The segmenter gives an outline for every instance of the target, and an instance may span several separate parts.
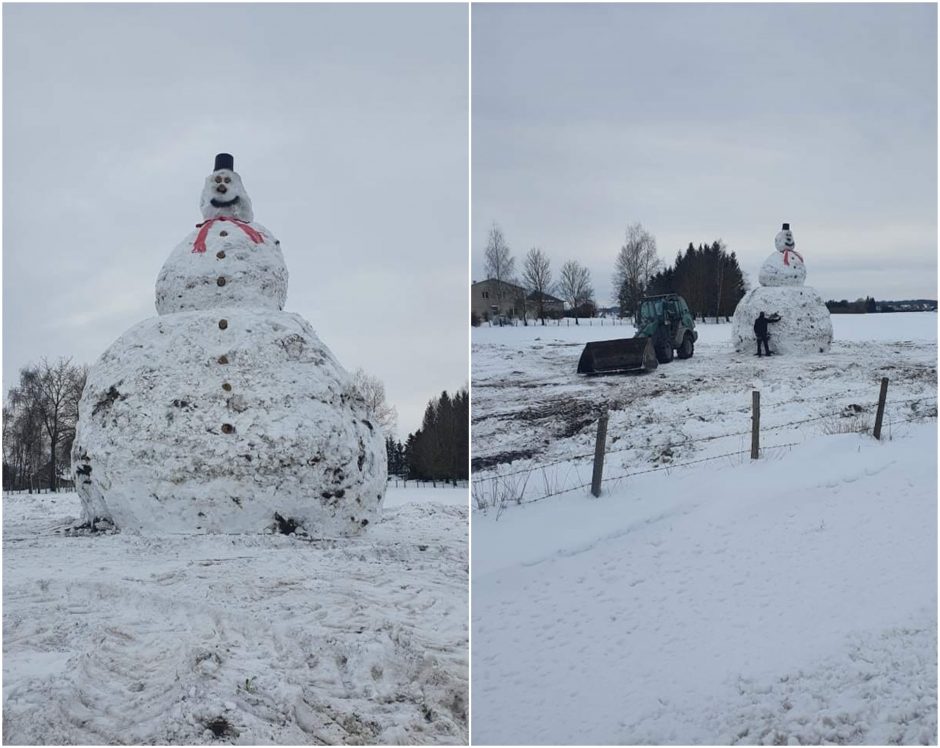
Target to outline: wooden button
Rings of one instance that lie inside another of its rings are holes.
[[[226,237],[228,234],[228,232],[224,230],[222,231],[221,231],[219,235],[222,237]]]
[[[220,364],[228,364],[229,362],[229,358],[225,355],[223,355],[219,357],[218,362]]]
[[[222,384],[222,386],[223,390],[227,391],[231,391],[233,389],[232,388],[231,384],[226,382]]]
[[[219,321],[218,325],[220,329],[224,330],[228,327],[228,323],[227,320],[223,319]]]
[[[228,434],[233,433],[234,431],[234,427],[230,424],[226,423],[222,425],[221,429],[223,433]]]
[[[226,285],[226,279],[223,277],[219,277],[217,280],[217,284],[220,288],[221,287]]]
[[[217,251],[216,257],[220,259],[224,259],[226,255],[224,251],[219,251],[218,253]]]

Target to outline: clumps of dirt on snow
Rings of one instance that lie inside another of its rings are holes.
[[[298,523],[294,520],[290,518],[284,518],[278,513],[274,513],[275,528],[278,533],[286,535],[292,535],[298,528]]]
[[[231,738],[236,738],[240,735],[239,731],[232,726],[224,716],[218,716],[204,723],[207,730],[211,732],[214,737],[218,739]]]
[[[90,520],[67,528],[63,531],[66,536],[83,536],[103,534],[113,534],[118,532],[113,523],[105,518],[95,517]]]
[[[597,420],[598,403],[588,398],[569,398],[562,400],[548,401],[502,415],[497,418],[521,421],[525,423],[550,422],[557,424],[553,430],[553,436],[557,439],[567,439],[580,433]],[[607,406],[613,409],[619,409],[624,406],[622,401],[612,399]]]
[[[102,397],[96,402],[92,411],[92,415],[96,416],[103,410],[109,410],[115,401],[126,399],[126,395],[122,395],[113,384]]]
[[[568,399],[543,402],[513,413],[509,416],[514,420],[518,420],[526,422],[540,421],[548,419],[555,420],[562,418],[567,422],[576,420],[594,412],[597,408],[597,404],[588,399],[568,398]]]
[[[475,472],[487,470],[499,465],[511,463],[517,460],[529,459],[537,454],[537,450],[532,449],[510,451],[484,457],[474,457],[471,462],[473,471]]]
[[[911,415],[915,417],[924,419],[929,418],[936,418],[938,414],[937,404],[935,403],[928,404],[924,403],[912,402],[910,406]]]
[[[581,433],[584,429],[596,423],[596,416],[592,416],[585,418],[566,419],[563,425],[556,431],[555,436],[560,439],[566,439]]]

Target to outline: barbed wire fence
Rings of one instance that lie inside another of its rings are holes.
[[[748,459],[759,459],[799,445],[808,437],[805,426],[824,422],[821,432],[825,434],[852,433],[870,433],[873,438],[881,439],[883,425],[891,427],[937,417],[937,394],[891,401],[888,411],[887,378],[882,381],[877,403],[874,427],[869,420],[871,414],[855,402],[819,415],[761,427],[759,392],[753,391],[751,408],[744,407],[711,415],[719,417],[738,416],[750,410],[752,421],[751,429],[704,436],[691,436],[680,441],[670,440],[665,447],[669,450],[690,446],[694,447],[724,439],[751,437],[750,447],[678,462],[668,460],[663,464],[604,476],[603,467],[607,457],[636,450],[633,445],[611,448],[606,442],[607,409],[598,408],[598,440],[593,451],[528,465],[514,470],[500,471],[470,479],[473,507],[485,511],[495,508],[498,518],[508,506],[536,503],[555,496],[591,489],[595,497],[600,495],[602,485],[610,486],[640,475],[670,471],[721,460],[737,465]],[[803,440],[764,444],[763,434],[781,431],[786,429],[804,430]],[[832,400],[829,395],[799,401],[807,403]],[[541,478],[542,491],[531,490],[530,483]],[[564,475],[548,471],[562,466],[566,468]],[[857,399],[854,394],[847,398],[843,395],[842,399]]]

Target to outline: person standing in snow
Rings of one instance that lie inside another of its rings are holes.
[[[761,344],[762,342],[767,356],[772,355],[769,349],[769,342],[768,323],[774,323],[780,320],[778,313],[766,318],[762,310],[754,324],[754,331],[757,338],[757,355],[762,357],[761,350]]]

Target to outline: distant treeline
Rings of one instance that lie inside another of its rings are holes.
[[[893,301],[877,301],[871,296],[859,298],[854,301],[842,300],[827,300],[826,305],[830,313],[837,314],[891,313],[896,312],[925,311],[937,311],[937,301],[924,299]]]
[[[468,479],[469,445],[469,394],[465,388],[452,395],[445,391],[438,397],[431,400],[426,408],[421,428],[408,436],[404,443],[386,436],[389,474],[409,479],[451,481]]]

